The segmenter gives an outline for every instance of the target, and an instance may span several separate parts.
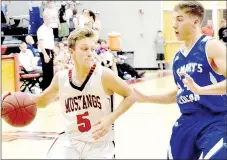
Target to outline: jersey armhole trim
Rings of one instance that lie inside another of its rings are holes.
[[[212,70],[212,71],[218,75],[223,75],[221,74],[216,72],[213,68],[209,62],[207,51],[207,45],[208,41],[215,39],[215,38],[212,37],[212,38],[207,41],[205,45],[205,54],[207,62],[209,66]]]

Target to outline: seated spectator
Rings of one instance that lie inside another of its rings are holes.
[[[27,49],[31,50],[31,52],[32,52],[34,57],[39,57],[39,53],[35,51],[38,49],[34,48],[34,40],[32,36],[31,35],[27,35],[25,38],[25,40],[27,44]],[[40,58],[36,58],[39,59],[38,62],[38,66],[42,66],[41,59]]]
[[[108,51],[107,41],[105,40],[101,40],[100,51],[102,53],[106,52],[107,51]]]
[[[27,72],[32,73],[42,73],[42,68],[38,66],[37,67],[37,63],[38,59],[35,57],[33,55],[31,50],[27,49],[27,47],[26,43],[23,42],[20,46],[19,49],[20,47],[19,59],[20,65],[22,65]]]
[[[140,72],[140,73],[135,70],[132,66],[126,63],[125,62],[125,56],[118,56],[117,63],[118,76],[125,80],[129,79],[125,77],[127,76],[124,75],[128,74],[132,76],[130,77],[140,78],[144,77],[145,72]]]
[[[32,36],[31,35],[27,35],[25,38],[25,40],[27,44],[27,49],[31,50],[34,57],[38,56],[37,55],[37,54],[33,45],[34,45],[34,40]]]
[[[60,42],[58,43],[57,43],[54,50],[55,54],[54,65],[54,73],[57,73],[59,71],[70,68],[72,65],[71,56],[67,51],[65,48],[65,47],[64,43]]]

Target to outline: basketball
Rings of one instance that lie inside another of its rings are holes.
[[[23,127],[29,125],[34,119],[36,115],[37,111],[37,109],[34,101],[32,99],[30,94],[19,92],[15,92],[5,98],[2,103],[1,115],[5,122],[14,127]]]

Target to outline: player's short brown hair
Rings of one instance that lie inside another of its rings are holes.
[[[204,7],[203,6],[200,2],[196,1],[181,1],[183,2],[179,2],[176,6],[175,4],[174,11],[183,11],[187,14],[191,15],[192,16],[197,16],[200,20],[202,24],[202,22],[204,17],[205,11]]]
[[[68,38],[68,47],[72,49],[74,49],[75,45],[77,41],[85,38],[93,38],[95,37],[95,33],[90,29],[86,28],[79,28],[71,32]]]

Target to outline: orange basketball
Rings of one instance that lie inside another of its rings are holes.
[[[2,103],[1,114],[3,119],[10,125],[14,127],[23,127],[28,125],[33,121],[35,117],[37,112],[37,108],[34,101],[32,99],[31,95],[26,93],[19,92],[15,92],[5,98]]]

